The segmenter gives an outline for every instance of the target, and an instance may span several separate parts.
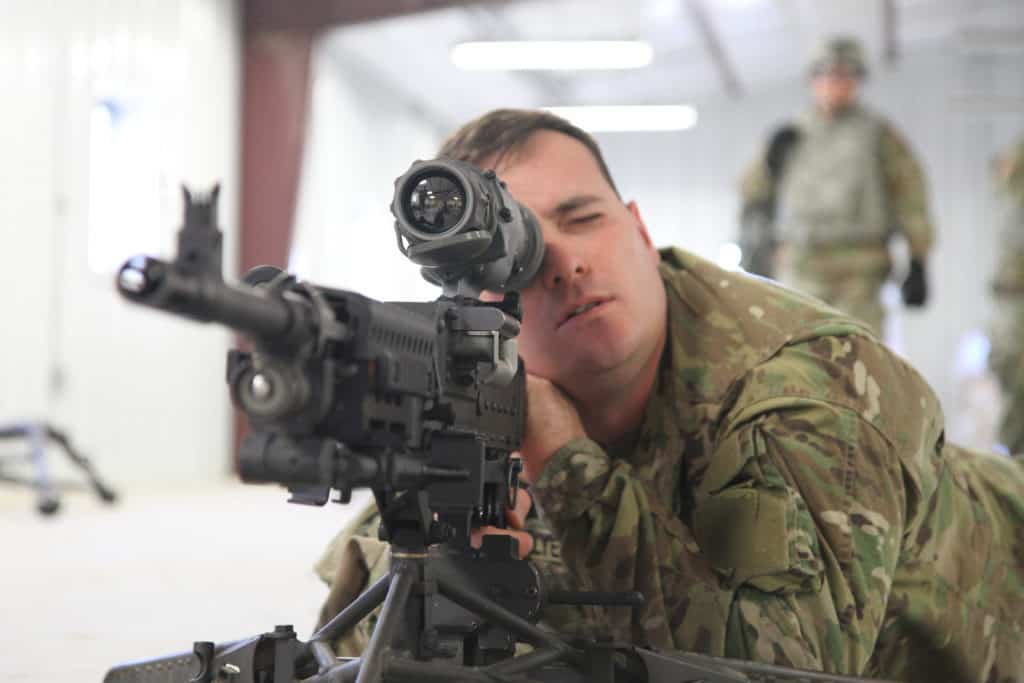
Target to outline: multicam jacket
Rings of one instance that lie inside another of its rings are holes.
[[[661,272],[669,297],[669,341],[660,375],[636,437],[609,450],[590,440],[570,441],[555,454],[531,490],[543,517],[532,527],[539,541],[532,557],[545,576],[580,589],[643,592],[645,607],[553,612],[545,617],[549,625],[564,631],[600,632],[639,644],[828,671],[911,681],[1024,681],[1024,467],[1008,458],[966,451],[943,442],[943,417],[934,393],[912,368],[876,340],[865,326],[810,298],[762,280],[726,271],[681,250],[663,251]],[[333,547],[367,556],[366,541],[345,537]],[[323,562],[321,574],[345,585],[334,573],[345,562]],[[383,571],[379,553],[369,573]]]

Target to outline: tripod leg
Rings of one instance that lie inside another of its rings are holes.
[[[361,665],[356,683],[380,683],[383,679],[383,651],[393,643],[395,633],[404,615],[405,606],[414,583],[421,578],[423,558],[397,557],[392,553],[390,586],[376,625],[367,648],[361,658]]]
[[[63,449],[69,459],[83,471],[88,479],[90,484],[102,500],[109,503],[116,499],[116,493],[102,482],[95,472],[89,459],[77,452],[71,445],[69,440],[65,434],[51,426],[45,426],[46,435]]]
[[[558,652],[563,656],[571,657],[577,654],[570,645],[511,612],[500,605],[475,591],[456,584],[444,579],[438,579],[438,587],[441,594],[462,607],[490,622],[504,627],[524,641],[535,646],[544,646]]]
[[[313,640],[307,644],[318,666],[318,673],[324,673],[337,665],[337,658],[334,651],[326,642]]]
[[[60,502],[56,491],[50,479],[46,461],[45,444],[46,431],[44,426],[38,423],[29,423],[24,426],[24,433],[28,440],[30,451],[30,457],[36,472],[35,483],[38,493],[37,509],[43,514],[50,515],[58,511]]]
[[[379,605],[383,602],[388,594],[391,577],[386,574],[364,592],[320,629],[310,637],[310,641],[322,641],[331,642],[351,628],[368,615]]]

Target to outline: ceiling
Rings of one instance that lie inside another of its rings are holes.
[[[798,77],[805,71],[807,54],[822,37],[839,33],[856,35],[862,41],[873,69],[883,69],[916,52],[939,49],[1008,52],[1024,59],[1024,0],[522,0],[518,2],[477,3],[333,29],[324,36],[323,48],[341,61],[359,65],[447,127],[495,107],[583,104],[648,104],[681,103],[718,96],[738,98]],[[643,39],[653,45],[655,56],[652,65],[637,70],[570,72],[484,72],[459,70],[449,60],[450,47],[465,40],[502,40]]]

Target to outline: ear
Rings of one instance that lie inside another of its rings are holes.
[[[636,222],[636,226],[642,240],[646,247],[660,260],[658,253],[644,221],[640,213],[639,207],[635,201],[631,200],[625,205],[631,214]]]

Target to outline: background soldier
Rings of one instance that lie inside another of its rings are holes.
[[[891,125],[857,102],[857,90],[867,71],[858,42],[848,38],[836,38],[824,43],[812,61],[811,71],[814,106],[798,123],[799,138],[779,170],[772,167],[771,144],[744,175],[741,188],[744,210],[766,203],[776,204],[775,230],[780,247],[775,263],[775,274],[780,281],[823,300],[870,324],[877,334],[882,334],[884,313],[879,294],[892,269],[887,241],[896,232],[904,235],[910,247],[909,273],[902,287],[902,298],[908,306],[923,306],[927,298],[926,258],[933,240],[922,171],[904,141]]]
[[[990,366],[999,381],[1005,397],[1005,407],[999,440],[1013,453],[1024,453],[1024,140],[1021,140],[1000,162],[997,169],[997,184],[1002,234],[1000,254],[993,286],[995,305],[995,321],[992,328]]]

